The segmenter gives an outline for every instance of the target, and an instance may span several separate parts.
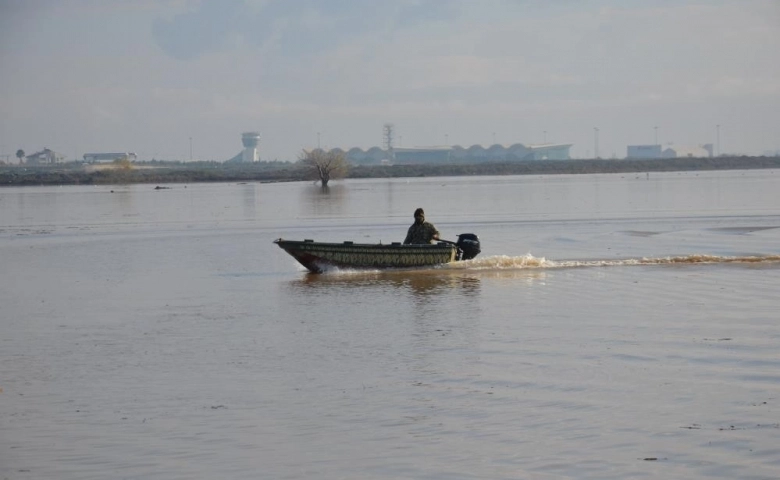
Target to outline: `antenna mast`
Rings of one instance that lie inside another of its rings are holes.
[[[394,129],[394,125],[390,123],[386,123],[383,127],[383,145],[387,153],[388,159],[392,161],[395,159],[394,150],[394,142],[395,136]]]

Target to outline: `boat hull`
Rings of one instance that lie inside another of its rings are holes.
[[[320,273],[333,267],[343,269],[377,269],[400,268],[414,268],[439,265],[455,261],[457,253],[457,246],[446,243],[415,245],[403,245],[399,243],[387,244],[356,244],[351,242],[337,243],[314,242],[309,240],[297,241],[279,239],[274,242],[310,271]]]

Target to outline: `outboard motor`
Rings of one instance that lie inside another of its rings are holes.
[[[459,234],[456,244],[458,248],[458,260],[467,260],[475,258],[481,251],[479,238],[476,234],[470,233]]]

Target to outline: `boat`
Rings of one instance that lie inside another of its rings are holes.
[[[398,242],[387,244],[368,244],[349,241],[338,243],[316,242],[309,238],[301,241],[278,239],[273,242],[289,254],[308,270],[315,273],[322,273],[332,268],[345,269],[378,269],[427,267],[472,259],[481,252],[478,235],[470,234],[460,234],[457,242],[441,240],[434,244],[419,244],[405,245]]]

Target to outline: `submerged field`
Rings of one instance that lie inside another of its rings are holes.
[[[714,172],[355,179],[324,189],[307,182],[277,183],[241,182],[153,185],[7,187],[0,190],[0,389],[0,479],[73,480],[117,478],[166,480],[214,478],[253,479],[599,479],[733,480],[778,478],[780,462],[780,295],[780,170]],[[279,238],[386,243],[402,240],[418,205],[447,240],[467,231],[479,235],[483,252],[472,261],[441,268],[309,274],[272,241]]]

